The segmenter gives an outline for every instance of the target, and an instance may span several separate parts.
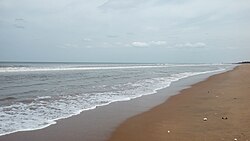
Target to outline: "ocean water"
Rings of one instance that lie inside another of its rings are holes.
[[[0,135],[3,135],[20,131],[34,130],[43,128],[56,123],[56,120],[70,117],[78,114],[86,110],[94,109],[98,106],[106,105],[116,101],[121,101],[133,99],[144,95],[155,94],[159,90],[170,86],[172,82],[189,77],[208,73],[224,71],[232,67],[231,65],[219,64],[99,64],[77,63],[0,63]]]

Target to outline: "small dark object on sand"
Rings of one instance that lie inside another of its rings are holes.
[[[227,120],[229,118],[225,117],[222,117],[223,120]]]

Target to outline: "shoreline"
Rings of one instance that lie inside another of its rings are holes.
[[[165,102],[148,111],[130,118],[121,124],[113,133],[108,141],[161,141],[165,140],[178,141],[183,140],[188,141],[205,140],[203,141],[226,140],[243,140],[245,141],[250,140],[250,110],[248,110],[250,105],[250,97],[248,94],[250,90],[250,65],[240,65],[229,71],[220,74],[214,75],[205,80],[195,84],[189,88],[181,90],[177,95],[172,96]]]
[[[102,125],[107,126],[108,129],[105,129],[106,131],[102,133],[95,133],[96,132],[103,132],[100,129],[97,131],[96,127],[92,127],[93,129],[84,133],[81,132],[77,133],[89,136],[90,138],[85,136],[86,140],[91,141],[97,141],[106,140],[117,126],[127,119],[134,116],[149,110],[154,107],[166,101],[169,96],[177,94],[180,90],[190,86],[192,84],[202,81],[212,75],[224,72],[229,70],[225,70],[223,71],[218,71],[206,74],[202,74],[193,76],[186,78],[180,79],[182,80],[176,82],[172,82],[171,86],[157,91],[157,94],[144,95],[131,100],[125,101],[114,102],[108,105],[102,106],[98,106],[94,109],[85,111],[77,115],[64,119],[60,119],[56,121],[57,123],[51,125],[45,128],[40,129],[36,130],[20,131],[13,133],[0,136],[0,140],[6,140],[10,141],[19,140],[30,140],[29,136],[33,138],[31,139],[42,140],[66,140],[74,138],[74,140],[82,140],[83,136],[76,133],[69,133],[70,135],[65,139],[65,137],[58,137],[62,131],[63,132],[74,129],[73,131],[86,129],[86,127],[73,127],[70,125],[77,125],[81,122],[85,122],[79,125],[84,125],[91,126],[90,123],[95,124],[96,121],[100,122]],[[97,116],[104,117],[108,117],[108,118],[112,117],[115,121],[108,121],[108,124],[102,123],[107,121],[102,121],[96,117],[96,120],[89,120],[86,118],[92,118]],[[131,106],[127,108],[122,108],[128,104],[132,104],[132,106],[137,106],[143,102],[146,106],[138,108],[131,110]],[[102,115],[109,111],[110,110],[116,110],[108,115],[113,115],[113,116]],[[121,107],[125,113],[121,114],[114,114],[114,113],[119,113]],[[98,134],[99,137],[92,137]],[[118,106],[118,108],[114,108],[114,106]],[[113,118],[114,115],[118,117]],[[58,127],[62,128],[64,129],[58,129]],[[177,88],[169,88],[171,87],[175,87]],[[166,95],[167,92],[170,95]],[[50,135],[44,135],[48,133]],[[44,136],[48,136],[45,139]],[[173,86],[172,85],[177,85]],[[76,136],[78,137],[73,137]]]
[[[154,90],[154,92],[146,94],[142,94],[136,97],[132,98],[127,98],[121,99],[107,103],[94,106],[87,109],[83,109],[75,113],[68,116],[62,117],[48,121],[51,122],[46,125],[40,127],[29,129],[24,129],[15,131],[2,134],[0,134],[0,137],[3,136],[16,133],[19,132],[31,131],[40,130],[48,127],[54,124],[57,124],[57,121],[67,119],[80,114],[83,112],[89,111],[90,110],[94,110],[99,107],[106,106],[113,103],[119,102],[128,101],[139,98],[150,95],[154,95],[158,93],[158,91],[161,91],[165,89],[168,89],[172,83],[180,81],[184,79],[192,77],[196,77],[200,75],[207,75],[215,73],[221,73],[228,70],[220,69],[219,70],[207,71],[203,72],[199,72],[196,74],[189,76],[185,76],[177,79],[170,82],[170,84],[165,86],[165,87],[157,89]]]

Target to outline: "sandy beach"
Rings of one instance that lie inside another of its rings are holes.
[[[187,89],[183,90],[177,95],[171,97],[164,103],[142,114],[132,117],[118,127],[109,140],[110,141],[209,141],[222,140],[229,141],[231,140],[246,141],[250,140],[250,71],[250,65],[241,65],[230,71],[217,75],[212,76],[205,81],[198,83]]]

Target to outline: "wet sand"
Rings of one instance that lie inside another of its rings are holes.
[[[216,141],[228,141],[232,140],[245,141],[250,141],[250,65],[241,65],[230,71],[210,77],[205,81],[203,81],[194,85],[190,88],[183,90],[177,95],[171,97],[164,103],[148,111],[128,119],[118,127],[109,140],[110,141]]]

